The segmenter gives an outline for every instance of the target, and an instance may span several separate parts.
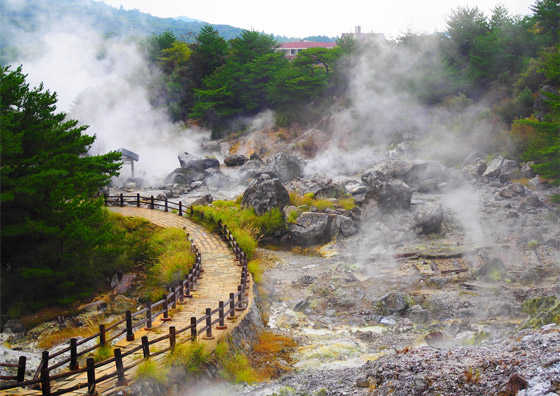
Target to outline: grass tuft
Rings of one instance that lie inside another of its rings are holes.
[[[155,362],[150,359],[148,359],[138,365],[136,371],[136,378],[139,380],[144,380],[153,381],[157,383],[162,384],[166,382],[167,373],[166,369],[158,366]]]
[[[194,342],[189,342],[177,345],[172,353],[166,356],[166,365],[176,367],[181,367],[186,370],[187,373],[194,374],[200,374],[205,366],[211,362],[211,354],[205,351],[205,344],[196,341]]]

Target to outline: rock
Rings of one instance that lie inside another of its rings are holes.
[[[194,206],[206,206],[210,205],[213,201],[213,198],[211,194],[207,194],[202,197],[198,199],[191,204]]]
[[[419,305],[413,305],[406,313],[406,315],[412,322],[417,323],[427,323],[429,320],[430,313]]]
[[[106,314],[120,314],[125,312],[130,309],[132,312],[137,305],[137,301],[131,298],[128,298],[124,296],[119,294],[113,300],[108,303]]]
[[[167,176],[164,180],[164,184],[169,184],[173,185],[176,184],[181,186],[185,186],[197,181],[202,181],[206,177],[206,173],[194,169],[182,168],[177,168]]]
[[[536,164],[532,161],[531,161],[522,165],[521,170],[521,176],[524,178],[532,179],[533,178],[537,175],[536,174],[533,170],[532,167],[532,165]]]
[[[515,194],[510,188],[506,187],[506,188],[500,190],[499,195],[504,198],[511,198],[516,195]]]
[[[243,194],[242,203],[243,205],[252,207],[259,216],[275,208],[282,210],[285,206],[289,204],[290,200],[288,192],[277,178],[272,179],[261,176],[259,179],[253,180]]]
[[[307,299],[303,300],[302,300],[295,305],[294,310],[294,311],[298,312],[302,312],[303,311],[310,306],[310,301]]]
[[[190,188],[194,190],[195,189],[203,185],[205,183],[201,181],[196,181],[191,183],[190,184]]]
[[[137,188],[141,188],[144,182],[144,179],[140,178],[127,178],[123,184],[123,186],[126,188],[133,188],[131,189]]]
[[[111,288],[115,288],[118,285],[119,281],[119,277],[117,273],[115,273],[111,279],[111,283],[110,284]]]
[[[415,219],[415,223],[413,228],[417,234],[427,234],[438,233],[440,232],[444,217],[444,213],[441,205],[436,206],[438,207],[434,207],[416,215]]]
[[[504,279],[507,273],[504,262],[498,258],[494,258],[485,262],[482,267],[475,271],[475,277],[488,281],[496,281]]]
[[[370,170],[362,175],[362,179],[368,186],[366,197],[366,199],[374,199],[379,205],[383,209],[387,211],[391,211],[395,209],[404,209],[409,208],[413,191],[408,185],[400,180],[388,178],[388,177],[376,171],[372,171]]]
[[[518,392],[529,387],[529,383],[523,378],[517,374],[513,374],[502,390],[497,393],[497,396],[514,396],[518,394]]]
[[[491,161],[488,165],[486,170],[483,174],[483,176],[491,178],[497,178],[503,181],[511,180],[519,176],[520,169],[516,161],[507,159],[504,159],[501,155],[499,157]]]
[[[262,158],[255,152],[251,154],[249,158],[251,160],[257,161],[261,161],[262,163]]]
[[[281,152],[273,156],[269,163],[267,167],[270,171],[277,175],[281,182],[287,182],[302,176],[304,167],[304,162],[297,157],[283,152]]]
[[[357,234],[359,231],[359,227],[358,223],[351,218],[344,216],[340,216],[339,214],[338,218],[339,222],[339,229],[343,236],[348,237]]]
[[[425,336],[425,340],[428,345],[436,345],[442,341],[443,341],[443,333],[440,331],[434,331]]]
[[[297,212],[298,210],[299,209],[295,206],[287,206],[283,209],[284,217],[285,219],[289,219],[291,213],[293,212]]]
[[[522,195],[525,194],[525,187],[520,183],[518,183],[514,182],[516,183],[512,183],[507,187],[516,194],[518,195]]]
[[[475,163],[479,161],[479,160],[483,160],[485,156],[484,154],[478,151],[471,151],[467,157],[463,160],[461,167],[463,168],[467,166]]]
[[[246,163],[249,159],[246,156],[242,155],[232,155],[225,158],[224,159],[224,164],[229,167],[232,167],[241,166]]]
[[[327,242],[335,235],[338,230],[337,225],[340,226],[336,220],[337,215],[330,215],[325,213],[313,212],[304,212],[297,218],[296,223],[292,223],[288,224],[288,229],[292,242],[297,245],[307,246]]]
[[[524,284],[528,284],[536,282],[539,279],[538,274],[536,270],[532,268],[527,268],[520,276],[520,282]]]
[[[463,170],[464,171],[473,175],[479,175],[477,176],[483,175],[487,168],[487,164],[485,160],[481,159],[477,160],[477,161],[462,168]]]
[[[4,332],[8,329],[17,334],[20,333],[24,333],[27,331],[23,322],[17,319],[9,319],[5,324],[3,330]]]
[[[436,192],[440,189],[438,188],[439,182],[435,179],[428,179],[419,183],[417,190],[418,192],[427,193],[432,192]]]
[[[137,276],[135,273],[130,273],[130,272],[124,274],[121,279],[117,286],[113,289],[116,294],[122,294],[129,290],[132,287],[135,280]]]
[[[538,176],[535,176],[535,177],[528,181],[527,183],[527,187],[537,191],[542,191],[547,189],[548,187],[548,183]]]
[[[543,206],[542,202],[541,202],[537,196],[533,193],[534,194],[529,194],[526,198],[521,201],[519,205],[519,210],[525,210],[533,208],[538,208]]]
[[[538,227],[531,226],[533,227],[527,227],[522,230],[519,235],[517,241],[517,246],[527,246],[531,244],[540,244],[545,241],[545,237],[541,229]]]
[[[249,160],[242,165],[239,169],[239,177],[242,182],[245,182],[251,179],[257,178],[262,174],[268,172],[264,165],[262,161],[253,160]]]
[[[299,278],[298,277],[298,282],[303,285],[306,286],[308,286],[315,282],[317,278],[313,276],[309,275],[304,275]]]
[[[390,317],[382,317],[379,322],[380,324],[388,326],[395,326],[396,324],[396,322],[394,318]]]
[[[407,303],[408,298],[406,294],[398,292],[390,292],[382,297],[378,300],[373,302],[383,315],[389,315],[401,313],[405,311],[409,308],[408,301]]]
[[[178,158],[181,168],[190,169],[200,172],[210,168],[219,168],[220,164],[218,160],[214,158],[200,158],[186,152],[179,155]]]

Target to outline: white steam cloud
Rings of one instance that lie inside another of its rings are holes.
[[[25,53],[14,63],[14,67],[21,64],[31,86],[38,86],[42,81],[46,89],[56,92],[58,96],[58,110],[68,113],[68,117],[91,127],[85,133],[96,136],[96,140],[91,150],[92,154],[105,153],[122,147],[138,154],[141,160],[135,165],[136,177],[147,178],[149,183],[157,183],[167,174],[179,166],[177,155],[184,151],[201,156],[200,142],[209,139],[210,133],[197,128],[186,129],[180,125],[170,122],[165,109],[155,108],[150,104],[149,87],[155,76],[136,43],[118,37],[106,38],[89,26],[87,20],[61,20],[55,26],[47,25],[29,37],[29,33],[21,33],[28,43],[31,38],[36,44],[32,46],[27,45]],[[130,170],[124,166],[120,173],[126,177],[130,175]],[[8,30],[12,36],[18,33],[13,26]]]

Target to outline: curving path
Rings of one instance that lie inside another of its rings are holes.
[[[123,354],[127,351],[141,344],[141,337],[145,335],[150,339],[154,339],[169,333],[169,327],[174,326],[178,329],[189,326],[191,318],[204,316],[206,308],[217,308],[219,301],[228,301],[230,293],[236,292],[241,275],[241,270],[225,242],[216,234],[210,233],[201,226],[185,218],[169,212],[133,207],[112,207],[108,209],[129,217],[142,217],[161,227],[170,227],[185,228],[195,242],[201,254],[203,273],[198,283],[192,299],[186,299],[186,304],[173,313],[171,322],[163,322],[158,319],[154,321],[152,330],[138,330],[135,334],[135,340],[130,342],[125,339],[118,342],[113,346],[121,348]],[[213,329],[214,340],[201,340],[207,343],[210,350],[214,348],[218,340],[231,331],[247,313],[247,309],[240,313],[235,323],[227,322],[228,328],[224,330]],[[55,384],[51,387],[51,393],[86,381],[86,374],[82,373]],[[111,393],[117,388],[116,377],[96,385],[99,395]],[[39,395],[40,391],[19,388],[0,392],[3,395]],[[142,356],[141,351],[122,360],[125,367]],[[105,371],[96,370],[96,378],[115,371],[114,365],[107,365]],[[126,372],[126,377],[130,384],[134,381],[135,373],[135,368]],[[87,393],[87,389],[82,389],[64,394],[68,395],[83,395]],[[177,343],[181,343],[187,338],[187,332],[178,337]],[[160,361],[165,358],[165,354],[154,357],[154,361]],[[252,288],[249,288],[249,308],[252,301]],[[203,328],[205,323],[200,323],[198,328]]]

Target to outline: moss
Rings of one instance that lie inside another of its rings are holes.
[[[524,302],[522,306],[524,312],[528,314],[530,317],[527,321],[522,324],[521,328],[537,328],[547,324],[553,323],[560,324],[560,302],[556,297],[551,296],[547,297],[535,297]]]

